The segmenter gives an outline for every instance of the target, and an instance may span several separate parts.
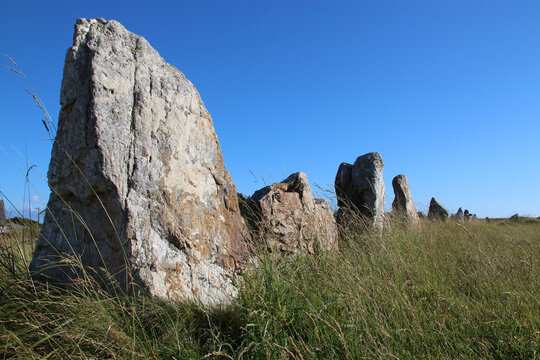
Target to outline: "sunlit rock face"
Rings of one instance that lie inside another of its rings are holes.
[[[400,219],[404,220],[409,223],[414,224],[419,222],[419,217],[415,207],[414,202],[412,198],[408,181],[406,175],[397,175],[392,182],[395,197],[392,206],[392,212],[396,214]]]
[[[366,221],[368,226],[377,229],[381,231],[383,227],[385,195],[385,186],[383,180],[383,161],[379,153],[368,153],[357,158],[354,164],[342,163],[339,168],[335,180],[335,189],[339,208],[338,221],[343,222],[349,217],[347,212],[353,212],[359,215]]]
[[[252,259],[249,235],[239,211],[236,190],[225,167],[220,147],[211,118],[194,86],[179,70],[165,62],[145,39],[128,31],[119,22],[100,19],[78,19],[75,27],[74,44],[67,52],[61,91],[61,109],[48,177],[52,192],[43,226],[31,265],[37,279],[46,279],[64,282],[80,276],[80,271],[71,268],[47,265],[69,257],[76,257],[100,282],[110,273],[120,287],[128,289],[134,282],[158,297],[172,299],[194,299],[206,304],[221,304],[236,294],[235,279]]]
[[[324,199],[315,199],[305,173],[298,172],[291,175],[282,181],[265,187],[255,192],[247,201],[246,218],[250,219],[254,233],[254,240],[262,241],[270,252],[287,253],[306,253],[313,254],[337,249],[337,226],[330,207]]]

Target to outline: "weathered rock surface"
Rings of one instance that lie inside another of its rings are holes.
[[[448,218],[448,213],[446,209],[441,205],[437,202],[435,198],[431,198],[430,204],[428,212],[428,218],[431,220],[437,220],[446,221]]]
[[[398,175],[393,179],[392,184],[395,196],[394,200],[392,204],[392,211],[408,222],[415,223],[419,222],[419,217],[414,204],[410,191],[410,189],[406,175]]]
[[[357,158],[354,164],[342,163],[339,168],[335,180],[335,188],[339,209],[338,219],[342,219],[344,214],[349,211],[353,211],[364,217],[370,225],[381,230],[383,226],[385,195],[385,188],[382,175],[383,167],[383,161],[381,157],[378,153],[369,153]]]
[[[48,278],[63,282],[78,276],[77,271],[61,267],[46,268],[47,264],[71,256],[79,257],[82,265],[96,269],[96,277],[103,276],[101,268],[106,268],[123,288],[128,288],[133,280],[160,298],[198,299],[205,304],[216,304],[228,301],[237,291],[231,280],[251,259],[249,235],[239,212],[236,190],[225,167],[212,120],[195,88],[178,69],[166,63],[144,38],[129,32],[118,22],[99,19],[78,19],[75,27],[74,44],[67,52],[61,91],[61,109],[48,177],[52,192],[44,222],[31,264],[31,270],[41,272],[34,276],[41,280]]]
[[[315,253],[337,249],[337,227],[331,210],[327,202],[322,199],[314,199],[306,174],[298,172],[291,175],[281,182],[267,186],[255,192],[247,201],[248,206],[246,215],[256,233],[254,237],[265,241],[269,251],[274,251],[293,253]]]

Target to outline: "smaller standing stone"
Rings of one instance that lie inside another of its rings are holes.
[[[406,175],[398,175],[393,179],[392,184],[395,196],[394,200],[392,204],[392,212],[400,215],[406,221],[414,223],[419,221],[419,217],[414,204],[410,191],[410,189]]]
[[[335,189],[339,208],[338,221],[342,222],[348,216],[344,215],[349,211],[352,211],[360,215],[367,220],[370,225],[382,231],[383,226],[385,195],[385,187],[382,176],[383,168],[383,161],[380,154],[373,152],[358,157],[353,165],[346,163],[342,163],[339,168],[335,180]]]
[[[430,204],[428,212],[428,218],[431,220],[437,220],[446,221],[448,218],[448,213],[446,209],[441,205],[437,202],[435,198],[431,198]]]
[[[468,222],[472,220],[476,220],[477,218],[476,214],[473,214],[471,213],[466,209],[464,213],[464,220]]]
[[[298,172],[291,175],[281,182],[267,186],[255,192],[246,202],[247,206],[240,207],[254,234],[255,239],[260,238],[265,242],[269,251],[274,252],[298,253],[299,252],[312,254],[321,251],[337,249],[337,227],[331,210],[327,202],[322,199],[314,199],[306,174]]]
[[[451,215],[450,219],[451,218],[453,220],[462,222],[465,220],[465,216],[463,211],[461,207],[460,207],[456,213],[456,214]],[[467,212],[469,211],[465,210],[465,214],[469,213]]]

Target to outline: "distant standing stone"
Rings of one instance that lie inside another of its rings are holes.
[[[437,202],[435,198],[431,198],[430,204],[428,212],[428,218],[431,220],[437,220],[446,221],[448,218],[448,213],[446,209],[441,205]]]
[[[451,215],[450,218],[453,220],[463,222],[465,218],[464,212],[463,211],[461,207],[460,207],[456,213],[456,214]],[[466,211],[467,213],[467,210]]]
[[[468,221],[476,220],[477,218],[476,214],[473,214],[471,213],[466,209],[464,212],[463,216],[465,221],[470,222]]]
[[[392,184],[395,196],[394,200],[392,204],[392,212],[397,214],[404,219],[412,223],[415,223],[419,221],[419,217],[414,204],[410,191],[410,189],[406,175],[398,175],[393,179]]]
[[[342,163],[339,168],[335,180],[335,188],[340,214],[350,211],[355,212],[367,220],[371,226],[381,230],[383,226],[385,195],[385,188],[382,175],[383,171],[383,161],[380,154],[373,152],[358,157],[353,165],[346,163]],[[338,219],[342,218],[338,215]]]

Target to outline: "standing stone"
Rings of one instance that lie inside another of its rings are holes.
[[[246,216],[250,221],[255,232],[255,238],[259,238],[266,243],[268,250],[272,252],[277,251],[281,252],[296,253],[300,252],[313,254],[322,251],[327,251],[337,249],[337,227],[331,210],[327,202],[322,199],[314,199],[306,174],[298,172],[291,175],[281,182],[267,186],[255,192],[247,201],[248,207]]]
[[[477,218],[476,214],[473,214],[471,213],[466,209],[464,213],[464,220],[468,222],[473,221],[471,220],[476,220]]]
[[[428,218],[431,220],[437,220],[446,221],[448,218],[448,213],[446,209],[435,200],[435,198],[431,198],[430,204],[428,212]]]
[[[416,223],[420,220],[417,212],[411,195],[409,186],[407,178],[405,175],[398,175],[393,179],[392,184],[395,196],[394,200],[392,204],[392,211],[407,221],[412,223]]]
[[[461,207],[460,207],[456,213],[456,214],[451,215],[450,218],[453,220],[462,222],[465,220],[465,216],[463,211]],[[469,211],[465,210],[465,214],[468,214],[468,212]]]
[[[0,226],[4,224],[5,223],[7,219],[6,218],[6,213],[5,209],[4,200],[1,200],[0,198]]]
[[[44,222],[30,267],[36,279],[66,282],[80,275],[80,271],[71,267],[60,267],[58,261],[70,257],[78,257],[83,266],[100,281],[105,278],[104,269],[115,278],[121,288],[130,289],[133,280],[155,296],[170,299],[194,299],[210,305],[226,302],[237,293],[232,279],[252,260],[249,235],[239,212],[236,190],[224,165],[220,147],[211,118],[194,86],[178,69],[166,63],[144,38],[129,32],[118,22],[99,19],[78,19],[75,27],[74,44],[67,52],[61,90],[59,123],[48,174],[49,184],[52,190]],[[48,263],[56,263],[55,267],[47,268]]]
[[[362,216],[372,226],[382,231],[383,226],[385,195],[385,188],[382,175],[383,167],[383,161],[381,157],[378,153],[369,153],[357,158],[354,164],[342,163],[339,168],[335,180],[335,189],[339,208],[338,220],[343,221],[348,216],[347,212],[352,211]]]

